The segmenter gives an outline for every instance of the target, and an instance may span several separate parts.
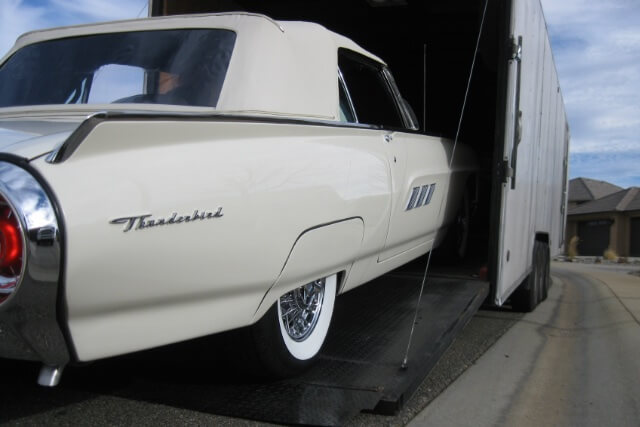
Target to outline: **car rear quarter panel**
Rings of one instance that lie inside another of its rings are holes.
[[[388,226],[391,177],[380,130],[287,124],[180,121],[105,121],[96,127],[68,160],[52,165],[41,159],[33,162],[56,191],[67,226],[65,280],[64,287],[70,332],[79,360],[91,360],[209,334],[250,324],[267,291],[276,283],[298,238],[313,227],[359,217],[359,232],[350,233],[358,240],[347,253],[352,258],[367,257],[382,250]],[[222,217],[128,231],[123,224],[110,224],[113,219],[149,214],[154,218],[168,218],[173,214],[189,216],[196,210],[214,212],[221,208]],[[285,292],[300,284],[290,279],[279,283],[278,290]],[[309,257],[314,250],[306,248],[303,256]]]

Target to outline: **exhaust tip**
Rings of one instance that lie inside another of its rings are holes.
[[[45,387],[54,387],[58,385],[60,381],[64,367],[62,366],[54,367],[43,365],[40,370],[38,378],[38,384]]]

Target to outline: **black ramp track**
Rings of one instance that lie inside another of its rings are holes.
[[[115,396],[133,401],[149,402],[206,413],[286,424],[339,425],[363,410],[392,415],[408,400],[461,329],[478,309],[488,294],[489,284],[482,281],[447,278],[429,277],[419,309],[414,338],[407,370],[400,369],[407,343],[422,278],[420,273],[392,272],[337,299],[331,328],[317,366],[301,376],[278,382],[260,381],[242,374],[243,366],[224,359],[221,348],[238,342],[221,336],[207,338],[98,362],[86,366],[67,369],[58,388],[51,390],[36,387],[33,372],[36,365],[10,361],[5,379],[12,387],[13,392],[2,399],[0,421],[6,421],[53,409],[60,409],[79,400],[91,401],[97,394]]]

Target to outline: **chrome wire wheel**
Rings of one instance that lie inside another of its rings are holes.
[[[273,361],[272,366],[277,368],[274,372],[297,371],[310,364],[320,351],[327,335],[331,321],[337,292],[337,273],[312,281],[287,292],[277,299],[271,311],[272,315],[266,316],[257,325],[263,326],[267,332],[262,333],[266,349],[263,358],[268,356]],[[276,333],[279,337],[275,338]]]
[[[323,278],[304,285],[285,294],[279,298],[279,311],[284,328],[291,339],[297,342],[301,342],[308,338],[310,334],[314,331],[321,313],[324,300],[325,290],[325,278]]]

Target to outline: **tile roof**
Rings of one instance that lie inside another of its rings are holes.
[[[570,180],[569,185],[569,202],[586,202],[596,200],[622,190],[622,188],[613,184],[603,181],[599,181],[581,177]]]
[[[568,215],[573,215],[610,212],[622,212],[640,210],[640,187],[632,187],[618,192],[617,192],[593,201],[587,202],[569,209]]]

